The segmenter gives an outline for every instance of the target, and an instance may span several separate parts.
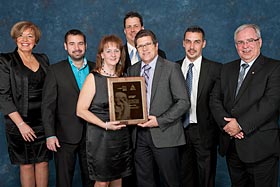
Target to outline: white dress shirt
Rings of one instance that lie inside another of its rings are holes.
[[[131,63],[131,65],[132,65],[138,62],[139,60],[139,59],[136,53],[137,53],[137,49],[131,45],[127,42],[128,51]],[[131,58],[131,55],[130,55],[133,50],[133,55]]]
[[[199,77],[201,66],[202,60],[202,56],[201,56],[193,62],[189,61],[189,60],[186,56],[185,58],[182,64],[182,65],[181,69],[184,75],[184,76],[186,80],[187,73],[189,68],[189,64],[191,63],[195,64],[194,65],[192,69],[193,73],[192,86],[191,94],[190,98],[191,106],[189,110],[190,123],[197,123],[197,113],[196,115],[197,99],[198,87]]]

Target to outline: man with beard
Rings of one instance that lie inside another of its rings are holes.
[[[181,165],[181,174],[183,186],[215,187],[215,179],[217,156],[217,135],[219,131],[211,113],[209,105],[210,94],[219,75],[220,74],[221,64],[211,61],[203,57],[202,54],[203,49],[206,45],[205,34],[203,28],[196,26],[188,27],[185,32],[183,40],[183,46],[185,50],[185,57],[178,62],[181,66],[182,71],[186,79],[186,84],[192,86],[187,88],[189,92],[189,96],[191,103],[191,107],[183,120],[186,141],[186,145],[182,146],[181,151],[182,162]],[[187,81],[191,79],[191,84]]]
[[[88,172],[86,156],[86,143],[85,139],[86,125],[85,121],[76,116],[76,106],[80,90],[86,77],[94,66],[94,63],[90,62],[85,58],[86,46],[86,36],[81,31],[73,29],[75,30],[69,30],[65,35],[64,47],[68,54],[68,58],[58,63],[51,65],[48,71],[43,90],[42,113],[43,124],[45,129],[45,134],[47,138],[47,146],[49,150],[54,151],[56,171],[56,187],[66,186],[71,187],[74,174],[76,159],[78,155],[81,172],[82,186],[92,186],[93,181],[90,181]]]

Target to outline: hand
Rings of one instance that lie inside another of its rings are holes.
[[[241,130],[239,127],[239,125],[236,119],[234,118],[230,118],[224,117],[224,120],[228,122],[224,127],[223,130],[231,136],[233,136],[233,137],[238,134]]]
[[[242,131],[240,132],[234,136],[234,138],[241,139],[245,138],[244,137],[244,133]]]
[[[143,127],[158,127],[159,126],[157,120],[155,116],[148,116],[149,121],[148,119],[148,121],[144,123],[138,124],[136,125]]]
[[[35,133],[31,127],[24,122],[22,125],[18,126],[20,132],[24,140],[30,142],[36,140],[34,139],[38,137],[35,134]]]
[[[106,122],[105,126],[106,130],[119,130],[124,127],[126,127],[126,124],[122,123],[119,122],[121,121],[109,121],[111,122]]]
[[[48,149],[52,151],[57,152],[57,148],[60,148],[59,139],[58,141],[57,137],[50,137],[48,138],[47,139],[46,144]]]

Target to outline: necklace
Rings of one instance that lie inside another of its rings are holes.
[[[104,68],[102,66],[101,70],[102,68],[103,73],[107,75],[107,76],[114,77],[116,76],[116,73],[111,74],[111,73],[106,72]]]

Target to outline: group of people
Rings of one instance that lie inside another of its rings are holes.
[[[262,38],[259,27],[254,24],[244,24],[237,28],[234,34],[235,46],[240,59],[223,64],[206,59],[202,53],[206,45],[205,32],[200,26],[189,26],[184,33],[182,44],[185,50],[184,57],[176,62],[167,61],[165,52],[159,49],[156,35],[150,30],[144,29],[143,20],[138,12],[128,12],[124,18],[124,31],[127,41],[125,45],[117,35],[107,35],[102,38],[99,44],[95,63],[88,61],[85,55],[87,46],[85,34],[77,29],[70,30],[65,34],[64,47],[68,55],[66,59],[50,65],[46,55],[32,52],[41,38],[41,30],[30,21],[20,21],[11,28],[11,35],[17,46],[14,52],[0,54],[0,110],[5,118],[7,144],[11,163],[20,165],[20,178],[22,187],[48,187],[48,162],[54,155],[56,174],[56,187],[71,187],[77,158],[81,172],[82,186],[109,187],[187,187],[215,187],[215,181],[218,144],[220,155],[225,155],[232,186],[236,187],[259,186],[277,187],[280,145],[278,122],[280,103],[280,62],[261,55]],[[148,121],[133,125],[128,125],[119,121],[110,121],[107,81],[108,77],[143,76],[145,79],[147,103]]]

